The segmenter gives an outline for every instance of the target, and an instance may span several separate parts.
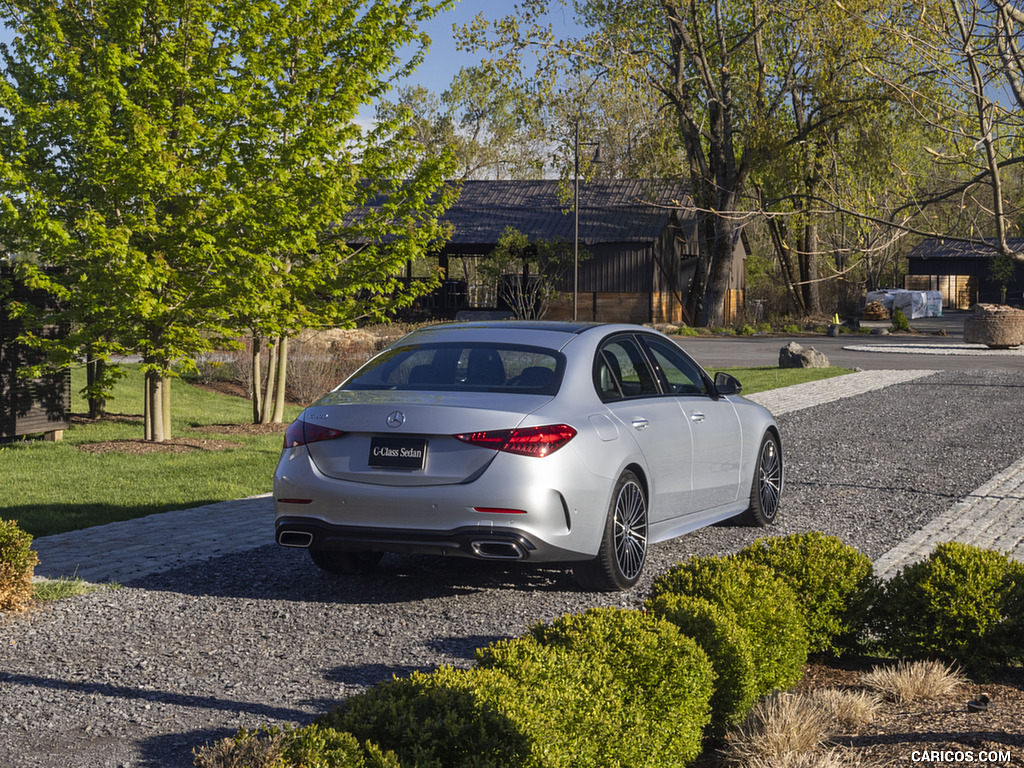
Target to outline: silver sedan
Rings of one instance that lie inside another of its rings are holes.
[[[309,407],[289,426],[274,483],[277,542],[284,546],[308,548],[313,561],[327,571],[358,574],[374,567],[384,552],[437,554],[490,560],[568,563],[583,587],[598,590],[626,590],[639,580],[649,546],[729,518],[760,527],[775,520],[784,483],[779,428],[767,410],[739,396],[739,381],[721,372],[713,379],[669,337],[641,326],[509,321],[438,325],[412,332],[379,354],[337,388]]]

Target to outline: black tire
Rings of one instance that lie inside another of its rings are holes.
[[[580,563],[574,567],[574,575],[582,587],[588,590],[610,592],[631,589],[640,578],[646,558],[648,527],[646,492],[638,477],[633,472],[626,470],[614,486],[607,516],[605,529],[597,556],[592,560]]]
[[[766,527],[774,524],[778,513],[783,483],[783,460],[778,438],[770,432],[765,434],[758,451],[751,488],[748,508],[740,517],[740,523],[753,527]]]
[[[320,569],[332,573],[351,575],[365,574],[373,571],[383,556],[380,552],[343,552],[321,549],[310,548],[309,553],[312,560]]]

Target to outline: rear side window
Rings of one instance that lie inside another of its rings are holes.
[[[440,343],[402,346],[386,351],[355,373],[341,389],[348,390],[492,391],[509,393],[554,395],[558,391],[565,368],[565,357],[557,351],[527,346],[474,343]]]
[[[643,340],[655,365],[663,378],[663,386],[668,393],[684,395],[691,394],[708,394],[706,383],[698,366],[683,353],[677,346],[658,337],[644,335]]]
[[[595,387],[601,399],[606,401],[634,397],[656,395],[660,393],[654,374],[636,341],[632,336],[617,336],[603,343],[595,359],[594,378]]]

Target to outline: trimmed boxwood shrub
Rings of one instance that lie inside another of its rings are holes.
[[[705,652],[668,622],[634,611],[603,609],[561,619],[550,626],[537,625],[529,636],[496,643],[478,652],[479,667],[467,671],[443,667],[431,673],[383,683],[347,700],[340,708],[318,720],[319,725],[345,731],[395,752],[403,765],[431,768],[533,766],[540,768],[621,766],[678,767],[693,761],[700,752],[702,732],[709,719],[713,672]]]
[[[312,768],[322,766],[326,768],[401,768],[401,764],[392,751],[385,752],[370,742],[362,744],[351,734],[321,727],[315,724],[290,732],[284,751],[285,765],[289,768]]]
[[[531,741],[523,730],[534,723],[517,721],[515,703],[521,696],[518,685],[502,673],[491,670],[458,670],[443,666],[431,674],[415,673],[411,677],[382,683],[348,699],[341,707],[317,719],[317,725],[353,733],[358,739],[373,742],[395,753],[402,764],[422,768],[454,768],[458,767],[493,768],[525,764],[531,753]]]
[[[35,565],[39,562],[36,553],[30,549],[32,538],[29,534],[21,530],[14,521],[0,520],[0,612],[18,612],[24,610],[31,601],[33,592],[32,581]]]
[[[1021,622],[1018,603],[1020,590],[1024,589],[1024,565],[1013,560],[1006,554],[956,542],[938,544],[926,560],[908,565],[888,583],[878,614],[883,646],[893,654],[911,658],[937,657],[954,661],[974,672],[982,672],[994,664],[1006,662],[1021,655],[1019,629]]]
[[[1006,646],[1007,660],[1011,662],[1024,663],[1024,643],[1020,640],[1024,635],[1024,568],[1017,568],[1011,565],[1007,578],[1007,589],[1004,596],[1003,607],[1005,618],[1001,633],[1003,637],[1007,638]]]
[[[194,750],[194,767],[199,768],[402,768],[394,753],[385,753],[371,743],[361,745],[353,735],[314,725],[293,729],[266,728],[253,731],[242,729],[231,739],[226,739]]]
[[[458,670],[445,666],[429,674],[416,673],[409,678],[385,683],[349,699],[343,707],[321,720],[322,724],[349,731],[395,752],[403,764],[423,768],[506,768],[510,766],[533,766],[540,768],[628,765],[632,756],[642,757],[638,764],[648,764],[636,728],[644,722],[643,713],[625,711],[621,686],[614,679],[607,664],[543,645],[528,637],[500,644],[506,658],[515,658],[515,668],[494,667]]]
[[[647,607],[653,615],[662,617],[678,627],[683,634],[693,638],[708,655],[715,673],[714,692],[711,698],[712,716],[707,735],[715,738],[722,738],[730,726],[742,721],[750,710],[757,697],[754,662],[747,633],[737,624],[730,612],[704,599],[686,595],[664,594],[648,601]]]
[[[711,663],[706,654],[693,639],[684,635],[670,622],[649,614],[607,606],[561,617],[550,625],[538,624],[531,628],[531,636],[536,642],[576,656],[578,664],[606,664],[619,687],[625,716],[634,725],[615,737],[622,750],[618,757],[622,765],[686,765],[699,755],[703,732],[711,717],[710,703],[714,675]],[[493,645],[478,653],[481,665],[501,669],[512,675],[519,675],[523,655],[532,653],[526,641]]]
[[[837,538],[817,531],[774,538],[761,538],[739,552],[738,556],[769,567],[796,593],[806,623],[810,653],[840,654],[859,649],[865,630],[869,608],[878,590],[870,558]]]
[[[687,595],[702,598],[730,612],[738,624],[748,635],[755,666],[757,695],[761,696],[777,689],[787,689],[799,682],[808,653],[808,643],[805,625],[794,592],[769,568],[744,558],[710,556],[691,558],[658,577],[653,583],[652,598],[668,595]]]

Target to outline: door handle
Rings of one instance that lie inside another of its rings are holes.
[[[705,415],[700,412],[691,412],[690,417],[691,421],[696,422],[701,422],[705,420]]]
[[[645,418],[634,418],[631,423],[635,430],[641,431],[647,428],[650,422]]]

